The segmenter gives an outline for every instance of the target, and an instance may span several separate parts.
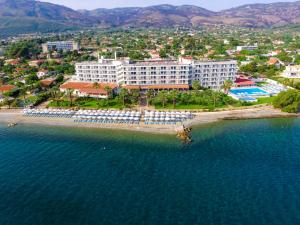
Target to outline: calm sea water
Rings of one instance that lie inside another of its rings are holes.
[[[0,225],[7,225],[178,225],[246,225],[250,224],[281,225],[300,224],[300,119],[273,119],[269,120],[229,121],[197,128],[191,133],[194,141],[191,145],[185,146],[173,136],[165,136],[111,131],[29,126],[21,126],[9,128],[0,125]]]

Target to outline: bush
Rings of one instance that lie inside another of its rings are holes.
[[[279,94],[274,100],[273,102],[273,106],[276,108],[278,108],[285,112],[291,113],[295,113],[299,112],[300,106],[300,91],[296,90],[289,90]]]

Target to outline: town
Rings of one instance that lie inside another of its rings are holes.
[[[113,109],[136,108],[202,110],[213,111],[217,109],[236,108],[254,105],[267,104],[280,108],[287,112],[298,112],[299,102],[292,105],[286,105],[281,103],[280,99],[288,95],[291,99],[300,87],[300,39],[298,30],[269,30],[219,26],[210,26],[198,29],[126,30],[112,30],[66,33],[68,34],[28,35],[8,38],[1,41],[0,52],[1,104],[2,108],[30,108],[34,107],[55,108],[90,109]]]

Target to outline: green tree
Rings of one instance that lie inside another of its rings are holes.
[[[151,101],[154,96],[154,90],[152,89],[148,89],[146,93],[147,105],[148,108],[149,106],[149,105]]]
[[[165,107],[165,105],[167,101],[167,92],[165,91],[159,91],[157,95],[157,96],[163,107],[164,109]]]
[[[291,89],[284,92],[282,92],[275,98],[273,102],[273,106],[276,108],[278,108],[285,112],[293,113],[297,113],[299,112],[300,104],[300,91],[298,90]]]
[[[172,100],[174,110],[176,107],[176,103],[179,96],[179,94],[178,90],[173,90],[169,92],[169,94]]]
[[[114,96],[112,96],[113,92],[111,91],[113,91],[111,87],[107,86],[105,86],[104,89],[107,93],[108,95],[108,99],[110,99]]]
[[[72,89],[67,89],[66,95],[68,96],[70,103],[71,108],[73,105],[73,94],[74,90]]]
[[[123,88],[122,87],[119,93],[119,96],[122,102],[122,104],[124,107],[128,99],[129,93],[127,89]]]
[[[227,95],[229,91],[232,87],[233,83],[231,80],[230,80],[225,80],[222,86],[222,88]]]
[[[198,80],[194,80],[196,81],[193,81],[192,85],[192,89],[196,91],[199,91],[201,89],[201,85],[199,81]]]

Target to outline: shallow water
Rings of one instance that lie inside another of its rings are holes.
[[[172,136],[146,134],[123,131],[80,129],[56,127],[20,126],[12,128],[0,127],[0,225],[92,225],[101,224],[140,225],[157,224],[161,225],[222,224],[230,225],[239,224],[276,224],[300,224],[300,119],[270,119],[265,120],[227,121],[199,127],[192,131],[193,144],[185,145]]]

